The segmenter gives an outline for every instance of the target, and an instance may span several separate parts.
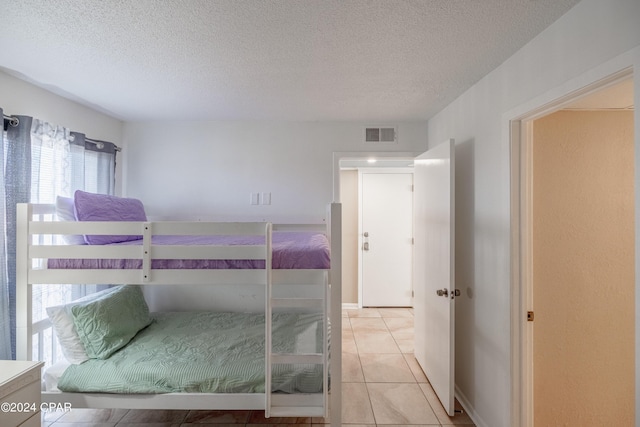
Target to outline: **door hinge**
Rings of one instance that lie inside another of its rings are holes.
[[[528,311],[527,314],[527,321],[532,322],[534,321],[534,312],[532,311]]]

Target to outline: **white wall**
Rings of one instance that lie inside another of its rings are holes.
[[[83,133],[88,137],[112,142],[119,146],[122,146],[122,125],[121,121],[69,100],[29,83],[14,77],[0,70],[0,105],[6,115],[23,115],[30,116]],[[122,181],[121,176],[122,153],[119,153],[117,158],[116,173],[116,192],[120,191]]]
[[[373,146],[364,143],[364,123],[355,123],[206,121],[202,122],[130,123],[125,125],[126,164],[125,169],[126,195],[144,200],[148,214],[158,219],[186,218],[215,219],[250,219],[299,222],[318,222],[324,218],[326,205],[333,200],[333,152],[377,151],[420,152],[426,149],[426,123],[400,123],[398,131],[398,144]],[[271,205],[252,206],[249,202],[251,192],[271,192]]]
[[[203,122],[129,123],[125,124],[125,192],[127,196],[142,199],[148,216],[153,219],[248,220],[266,220],[276,222],[322,222],[325,216],[327,204],[333,201],[334,152],[379,151],[421,152],[426,149],[426,123],[405,123],[398,125],[399,144],[370,147],[364,143],[364,123],[268,122],[207,121]],[[214,291],[197,287],[180,286],[178,293],[169,287],[145,293],[153,310],[179,310],[197,307],[242,311],[253,311],[263,309],[263,298],[258,290],[245,287],[241,290],[216,287]],[[250,206],[251,192],[271,192],[271,205]]]
[[[510,427],[511,384],[510,299],[510,183],[509,120],[515,118],[516,110],[525,113],[584,85],[630,65],[635,67],[635,87],[640,89],[640,3],[636,0],[584,0],[495,70],[489,74],[428,122],[428,138],[430,147],[448,138],[455,138],[457,163],[456,170],[456,236],[457,287],[462,290],[462,297],[457,299],[456,318],[456,385],[459,396],[479,426]],[[640,137],[640,122],[636,111],[635,130],[636,148]],[[635,102],[637,106],[640,90],[636,89]],[[636,163],[636,170],[640,170],[640,163]]]

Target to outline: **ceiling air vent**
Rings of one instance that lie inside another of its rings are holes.
[[[397,132],[395,127],[367,127],[365,130],[365,143],[397,143]]]

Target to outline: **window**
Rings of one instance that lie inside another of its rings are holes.
[[[83,134],[72,132],[68,129],[35,119],[30,123],[30,131],[22,128],[21,137],[8,137],[6,129],[3,134],[5,167],[5,173],[24,174],[19,185],[29,192],[29,202],[34,203],[55,203],[57,196],[73,197],[73,192],[77,190],[108,194],[113,194],[115,175],[115,146],[110,143],[95,144],[86,140]],[[47,320],[46,307],[59,305],[98,290],[96,285],[34,285],[32,289],[33,323]],[[34,341],[34,359],[44,361],[48,364],[54,361],[59,353],[59,347],[50,328],[46,335]],[[54,244],[62,243],[59,236],[42,236],[43,243]],[[28,150],[12,157],[7,154],[13,149],[23,149],[17,144],[27,144]],[[5,205],[12,205],[14,200],[21,200],[7,196]],[[15,296],[15,283],[9,283],[9,295],[13,291]],[[7,230],[7,243],[11,244],[10,230]],[[24,171],[30,167],[30,174]],[[7,269],[11,269],[9,260]]]

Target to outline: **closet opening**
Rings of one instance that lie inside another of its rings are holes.
[[[526,426],[571,423],[581,420],[596,424],[632,425],[635,419],[635,306],[636,280],[635,181],[634,92],[632,69],[625,69],[522,115],[511,123],[512,209],[512,353],[513,425]]]

